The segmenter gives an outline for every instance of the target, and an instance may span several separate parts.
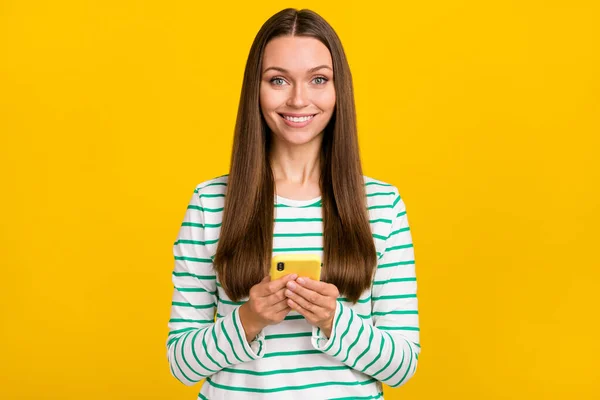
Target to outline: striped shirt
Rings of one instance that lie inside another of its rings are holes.
[[[372,284],[355,305],[342,297],[338,298],[330,338],[325,337],[320,329],[313,327],[297,312],[291,311],[280,324],[265,327],[251,343],[246,340],[238,309],[248,298],[238,302],[231,301],[222,289],[212,264],[218,242],[228,174],[197,184],[189,203],[173,249],[175,259],[172,280],[174,285],[166,345],[171,374],[188,387],[205,378],[198,399],[383,399],[382,383],[394,387],[402,385],[415,374],[420,350],[417,290],[413,245],[404,202],[395,186],[364,176],[370,224],[378,258],[378,264]],[[306,200],[294,200],[275,195],[275,214],[273,255],[296,253],[323,253],[323,240],[321,198]]]

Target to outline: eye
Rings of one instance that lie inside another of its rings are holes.
[[[275,84],[276,86],[280,86],[282,85],[274,82],[279,81],[284,82],[283,78],[279,77],[274,77],[268,82]]]
[[[323,85],[328,82],[328,79],[326,77],[320,76],[321,77],[316,77],[312,80],[314,81],[315,80],[319,80],[319,79],[323,82],[321,83],[316,83],[319,85]]]

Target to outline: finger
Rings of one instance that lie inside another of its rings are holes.
[[[293,292],[288,289],[285,294],[288,299],[292,300],[295,304],[299,305],[303,309],[312,314],[315,314],[320,311],[320,306],[310,302],[301,296]]]
[[[294,280],[297,278],[297,274],[289,274],[270,282],[267,284],[267,288],[268,292],[267,296],[273,293],[277,292],[286,286],[287,282]]]
[[[288,310],[289,308],[289,306],[287,302],[287,298],[275,304],[272,307],[273,312],[276,313],[276,314],[281,312],[287,308]]]
[[[315,305],[323,307],[327,304],[327,298],[323,296],[317,292],[302,286],[293,281],[287,284],[287,288],[293,292],[297,294],[307,301]]]
[[[287,303],[288,299],[283,302],[285,303],[285,307],[280,311],[276,313],[276,318],[279,319],[284,319],[287,314],[292,310]]]
[[[325,282],[320,281],[316,281],[306,277],[302,277],[295,280],[301,286],[316,292],[322,295],[330,297],[333,296],[337,297],[337,289],[335,285],[329,284]]]
[[[307,310],[291,299],[288,299],[287,301],[290,308],[303,316],[309,321],[316,321],[315,315],[311,312]]]
[[[281,289],[275,293],[269,295],[265,298],[266,304],[270,306],[277,303],[285,300],[286,299],[285,292],[286,288]]]

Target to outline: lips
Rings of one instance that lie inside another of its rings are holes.
[[[301,117],[314,116],[317,114],[305,114],[287,113],[278,113],[280,116],[285,117],[285,116],[292,117],[300,118]]]
[[[301,128],[306,126],[312,122],[316,114],[307,114],[299,115],[300,114],[293,115],[289,114],[285,113],[287,114],[279,114],[282,118],[283,122],[287,125],[294,128]],[[304,117],[308,117],[306,120],[302,121],[293,121],[286,118],[284,117],[287,116],[293,116],[297,118],[304,116]]]

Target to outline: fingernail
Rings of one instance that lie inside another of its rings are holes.
[[[302,284],[306,283],[305,282],[304,278],[298,278],[297,281],[298,283]]]
[[[294,280],[298,277],[297,274],[293,274],[291,277],[292,280]]]
[[[291,281],[287,283],[288,288],[293,290],[293,288],[294,290],[296,286],[294,282],[292,281]]]

